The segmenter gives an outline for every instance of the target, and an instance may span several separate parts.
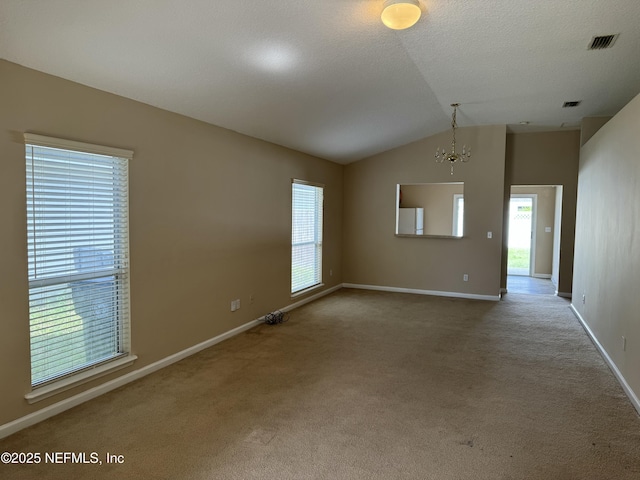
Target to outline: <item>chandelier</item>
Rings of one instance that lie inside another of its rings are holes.
[[[471,148],[467,150],[466,145],[463,145],[462,151],[460,154],[456,152],[456,140],[455,135],[457,126],[456,119],[456,110],[459,105],[457,102],[450,105],[453,107],[452,123],[451,123],[453,135],[452,142],[451,152],[447,153],[443,147],[441,153],[439,148],[437,148],[435,156],[437,163],[443,163],[447,160],[450,164],[451,168],[451,175],[454,175],[454,164],[458,161],[464,163],[468,162],[471,156]]]

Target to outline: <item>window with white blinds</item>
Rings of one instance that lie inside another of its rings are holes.
[[[291,293],[296,293],[320,284],[322,280],[322,241],[323,219],[323,187],[306,183],[298,180],[293,180],[292,187],[292,258]]]
[[[29,134],[25,134],[26,151],[29,299],[32,385],[36,387],[126,355],[129,348],[128,192],[128,162],[133,152]]]

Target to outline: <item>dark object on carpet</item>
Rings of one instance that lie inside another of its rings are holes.
[[[269,325],[273,325],[285,323],[288,319],[288,315],[281,311],[276,311],[265,315],[265,323]]]

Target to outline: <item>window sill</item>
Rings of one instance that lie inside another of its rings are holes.
[[[135,355],[129,355],[104,364],[91,369],[35,389],[24,396],[29,404],[32,404],[93,380],[121,369],[132,365],[137,358]]]
[[[320,283],[315,285],[314,285],[303,290],[291,294],[291,298],[295,298],[309,293],[313,291],[321,288],[324,287],[324,283]]]
[[[395,234],[396,237],[413,238],[421,238],[442,239],[446,239],[459,240],[465,238],[464,236],[441,235],[433,235],[429,234],[425,235],[407,234]]]

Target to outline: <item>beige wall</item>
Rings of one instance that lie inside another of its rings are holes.
[[[598,130],[612,118],[611,116],[599,116],[597,117],[586,117],[582,119],[581,124],[581,146],[583,146]]]
[[[345,283],[495,296],[499,295],[501,251],[506,126],[488,126],[462,128],[457,132],[458,142],[473,146],[473,156],[470,163],[455,166],[455,175],[451,176],[448,165],[436,164],[433,157],[436,147],[449,143],[451,133],[447,132],[401,147],[346,166],[345,170],[343,267]],[[396,184],[463,181],[465,198],[465,237],[461,239],[405,238],[394,236]],[[469,274],[469,282],[463,282],[463,273]],[[493,239],[487,239],[487,231],[493,231]]]
[[[125,373],[154,362],[292,303],[290,296],[290,182],[292,177],[325,184],[325,223],[323,262],[325,289],[341,283],[343,166],[339,165],[161,110],[0,60],[0,260],[0,425]],[[136,152],[130,166],[130,217],[132,352],[140,357],[134,366],[30,406],[23,397],[30,389],[29,330],[26,236],[24,132],[130,149]],[[230,300],[241,298],[241,310],[230,313]]]
[[[580,157],[573,294],[573,305],[590,328],[635,393],[636,398],[640,396],[640,299],[638,292],[640,280],[640,94],[598,131],[582,148]],[[623,349],[622,336],[626,337],[626,350]]]
[[[575,231],[575,215],[580,139],[580,131],[507,134],[505,187],[504,191],[505,213],[504,223],[507,223],[507,209],[510,193],[510,186],[515,185],[563,185],[562,215],[558,288],[559,294],[570,295],[573,272],[573,251]],[[507,265],[505,248],[502,263],[501,287],[506,289]],[[507,240],[505,228],[503,242],[506,247]]]
[[[547,186],[541,187],[522,187],[514,186],[510,189],[512,194],[533,194],[537,196],[536,213],[536,221],[535,230],[536,234],[534,275],[547,275],[550,277],[552,272],[554,224],[556,192],[556,188]],[[551,232],[546,232],[544,227],[551,227]]]

